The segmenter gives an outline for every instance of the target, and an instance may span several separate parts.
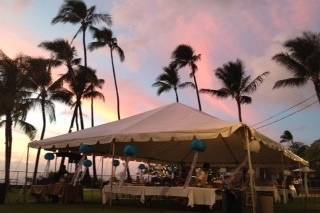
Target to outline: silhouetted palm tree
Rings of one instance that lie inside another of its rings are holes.
[[[287,69],[293,76],[289,78],[277,81],[274,86],[274,89],[282,87],[300,87],[304,85],[310,80],[313,84],[320,104],[320,33],[305,32],[302,36],[286,41],[284,44],[286,51],[278,54],[273,57],[273,60],[286,67]]]
[[[52,24],[61,23],[81,24],[77,32],[74,36],[72,40],[81,32],[83,36],[82,38],[84,53],[84,66],[87,67],[87,63],[86,42],[86,31],[89,27],[102,22],[110,26],[112,23],[111,16],[108,14],[96,13],[96,7],[92,6],[88,8],[86,4],[81,0],[65,0],[58,13],[52,20]]]
[[[78,65],[78,67],[74,69],[74,78],[69,78],[71,77],[67,74],[64,75],[60,78],[62,79],[68,83],[68,89],[70,93],[72,93],[74,101],[74,112],[75,112],[79,111],[80,119],[80,123],[81,129],[84,129],[83,115],[82,110],[82,99],[100,98],[100,99],[104,100],[104,97],[102,93],[95,89],[98,88],[102,88],[104,81],[103,79],[99,79],[96,75],[96,74],[95,70],[91,69],[91,68]],[[71,123],[72,127],[74,122],[75,116],[73,116],[73,119]]]
[[[201,56],[201,54],[196,54],[192,47],[188,45],[184,44],[181,44],[173,51],[172,56],[173,61],[171,65],[176,66],[179,68],[186,67],[184,66],[189,66],[191,70],[190,77],[193,78],[195,88],[196,92],[199,110],[202,111],[202,108],[199,93],[198,85],[196,77],[196,72],[198,68],[196,63],[200,60]]]
[[[180,83],[180,78],[178,72],[177,67],[173,66],[163,67],[163,73],[162,73],[157,77],[156,81],[153,85],[154,87],[158,87],[158,89],[157,94],[160,95],[164,92],[168,92],[173,89],[175,93],[177,103],[179,102],[178,89],[178,88],[182,88],[188,86],[194,87],[194,85],[192,82],[188,82]]]
[[[67,40],[61,39],[57,39],[53,41],[46,41],[42,42],[39,46],[49,51],[53,55],[53,59],[58,61],[66,66],[68,70],[69,73],[73,70],[73,66],[75,65],[79,65],[81,61],[81,58],[79,58],[78,59],[76,50]]]
[[[24,57],[18,57],[14,59],[10,58],[1,51],[0,52],[0,127],[5,126],[5,186],[6,184],[5,196],[10,183],[10,170],[12,147],[13,138],[12,135],[12,128],[18,126],[31,139],[35,138],[36,133],[36,129],[33,125],[29,124],[26,120],[27,113],[30,108],[30,100],[27,99],[33,94],[28,90],[32,89],[29,77],[25,74],[24,65],[25,60]]]
[[[215,89],[201,89],[200,92],[205,93],[222,98],[226,98],[231,96],[237,102],[239,121],[242,122],[241,104],[249,104],[252,102],[252,98],[249,95],[256,91],[258,87],[263,81],[265,77],[269,74],[269,72],[265,72],[258,76],[252,80],[250,75],[245,75],[245,70],[243,64],[241,60],[238,59],[234,62],[229,62],[220,67],[215,70],[216,77],[222,81],[223,85],[222,89],[213,90]]]
[[[293,136],[291,132],[287,130],[286,129],[280,137],[281,138],[280,143],[290,143],[290,145],[294,145],[293,138]]]
[[[84,54],[84,66],[87,67],[87,62],[86,39],[86,30],[90,27],[96,24],[103,23],[107,24],[107,25],[111,26],[112,22],[110,15],[105,13],[96,13],[96,6],[87,7],[86,3],[81,0],[65,0],[58,13],[56,17],[53,18],[52,23],[53,24],[59,23],[63,23],[80,24],[80,26],[73,38],[72,41],[76,38],[79,33],[82,32],[82,38]],[[91,110],[92,121],[91,125],[94,126],[93,109],[93,99],[91,99],[92,111]]]
[[[125,56],[123,51],[119,46],[117,40],[113,35],[112,31],[110,29],[106,28],[99,29],[91,26],[90,30],[92,31],[93,37],[95,41],[89,44],[89,50],[93,50],[107,46],[109,47],[113,74],[114,81],[116,94],[117,102],[117,110],[118,120],[122,119],[121,118],[120,111],[120,100],[115,70],[114,65],[113,51],[116,51],[118,54],[121,62],[125,61]]]
[[[27,65],[27,74],[31,79],[31,83],[34,89],[35,87],[39,93],[36,98],[32,98],[32,104],[36,105],[41,107],[43,124],[41,133],[40,140],[44,139],[46,128],[46,113],[49,117],[49,122],[55,121],[55,108],[54,101],[58,101],[69,105],[70,104],[72,94],[68,91],[64,89],[61,81],[53,82],[51,72],[51,68],[60,65],[60,61],[55,60],[51,59],[37,58],[29,58]],[[38,169],[38,166],[41,149],[39,148],[37,152],[34,171],[33,179],[33,183],[36,184],[36,177]]]
[[[53,41],[48,41],[42,42],[39,46],[49,51],[50,51],[53,56],[53,59],[58,61],[66,66],[68,71],[67,71],[66,75],[63,75],[63,78],[58,78],[57,83],[59,80],[62,85],[64,79],[66,79],[66,78],[75,80],[74,73],[73,69],[75,65],[79,65],[81,60],[81,59],[77,57],[77,53],[75,48],[66,40],[62,39],[57,39]],[[68,132],[70,132],[73,127],[74,120],[76,120],[77,127],[77,131],[79,129],[78,122],[78,114],[76,109],[72,115],[70,127]]]

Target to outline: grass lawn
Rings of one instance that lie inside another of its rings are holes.
[[[84,193],[85,204],[54,204],[44,203],[40,204],[34,203],[34,200],[29,196],[27,200],[27,205],[18,200],[21,196],[20,190],[11,190],[9,198],[7,201],[8,203],[4,205],[0,205],[0,212],[9,213],[50,213],[100,213],[104,212],[113,213],[178,213],[187,212],[191,213],[196,212],[209,212],[207,208],[195,208],[193,209],[184,207],[171,201],[153,201],[151,207],[145,207],[144,205],[140,204],[138,200],[120,201],[116,201],[112,208],[104,207],[99,203],[101,199],[99,190],[85,190]],[[303,198],[296,199],[288,204],[286,205],[279,205],[275,206],[275,212],[278,213],[313,213],[320,212],[320,197],[315,198],[310,198],[307,200]],[[221,213],[223,212],[220,210],[212,210],[210,212]],[[247,210],[246,212],[251,212]]]

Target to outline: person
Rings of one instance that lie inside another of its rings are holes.
[[[68,172],[65,165],[62,165],[61,168],[58,173],[57,178],[58,176],[58,181],[59,181],[65,178],[65,174],[66,175],[70,173]]]
[[[209,163],[204,163],[202,169],[197,170],[196,172],[197,176],[196,181],[197,179],[197,186],[206,186],[208,183],[208,176],[210,165]]]

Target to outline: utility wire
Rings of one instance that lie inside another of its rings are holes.
[[[274,114],[271,116],[259,122],[252,124],[253,127],[265,122],[274,118],[298,106],[308,101],[317,95],[315,94],[307,98],[302,101],[301,101],[294,105],[286,109]]]
[[[318,103],[318,101],[316,101],[312,102],[313,103],[307,105],[304,107],[289,114],[283,117],[276,120],[263,125],[256,128],[254,129],[258,129],[266,127],[278,122],[284,119],[294,115],[295,114],[304,110],[312,106],[313,105]]]

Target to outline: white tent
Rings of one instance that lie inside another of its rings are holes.
[[[247,154],[245,132],[248,131],[250,141],[254,140],[260,147],[260,151],[251,155],[253,164],[266,165],[296,164],[308,165],[308,162],[297,156],[276,142],[256,131],[240,123],[232,123],[226,122],[206,113],[194,109],[179,103],[175,103],[149,111],[117,121],[108,123],[98,126],[80,131],[29,143],[29,146],[33,148],[43,148],[48,150],[67,149],[76,149],[82,144],[94,145],[95,151],[102,154],[112,154],[111,144],[115,144],[115,156],[123,156],[123,148],[128,144],[133,144],[137,146],[138,150],[137,158],[156,161],[173,162],[191,162],[192,158],[190,147],[191,141],[196,138],[205,141],[207,145],[207,150],[199,155],[199,163],[207,162],[218,165],[236,165],[244,159]]]

